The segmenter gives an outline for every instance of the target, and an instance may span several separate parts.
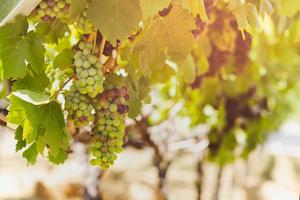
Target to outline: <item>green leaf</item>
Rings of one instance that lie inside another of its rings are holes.
[[[9,23],[2,27],[0,27],[0,37],[1,43],[3,42],[10,43],[9,39],[14,39],[26,34],[28,29],[28,25],[26,17],[18,15],[11,23]]]
[[[141,10],[142,8],[143,18],[145,19],[154,15],[158,14],[158,12],[164,8],[167,8],[171,2],[171,0],[140,0]]]
[[[26,59],[30,64],[33,70],[38,74],[40,74],[44,72],[44,59],[45,49],[43,45],[43,37],[40,35],[36,34],[32,31],[28,33],[26,39],[26,48],[24,45],[23,49],[28,48],[26,51]]]
[[[50,102],[50,97],[47,95],[28,90],[19,90],[12,93],[12,94],[17,97],[21,99],[26,102],[30,103],[34,105],[38,105],[47,104]]]
[[[53,156],[51,155],[49,156],[49,160],[53,163],[58,165],[59,164],[63,164],[64,162],[68,157],[68,156],[67,152],[61,149],[60,148],[59,154],[58,152],[57,156]]]
[[[107,37],[108,41],[115,45],[118,38],[122,41],[126,39],[135,31],[137,30],[139,22],[142,20],[142,14],[140,6],[139,0],[102,0],[100,1],[94,1],[89,5],[88,14],[88,19],[94,24],[96,28],[98,28],[103,35]]]
[[[68,25],[59,21],[56,21],[52,23],[48,22],[41,22],[37,25],[36,30],[37,34],[38,34],[44,37],[46,42],[49,43],[58,43],[59,39],[64,37],[66,33],[70,31]]]
[[[26,76],[27,64],[26,62],[28,62],[34,71],[39,74],[44,71],[44,56],[45,50],[43,44],[43,37],[37,34],[32,31],[28,33],[27,32],[28,25],[25,17],[17,17],[13,24],[8,24],[0,29],[0,58],[2,61],[3,69],[5,78],[23,78]]]
[[[3,81],[4,77],[4,73],[3,64],[1,60],[0,61],[0,81]]]
[[[184,62],[180,68],[179,67],[180,71],[179,72],[183,78],[183,80],[187,82],[188,83],[193,83],[196,77],[196,66],[193,57],[190,55],[189,55]]]
[[[71,67],[73,62],[72,63],[73,59],[73,53],[71,49],[66,49],[64,50],[56,56],[53,63],[53,67],[56,68],[63,69]]]
[[[173,7],[169,14],[165,17],[158,17],[151,21],[149,23],[141,34],[139,34],[134,42],[133,47],[133,53],[139,55],[139,64],[142,68],[141,71],[146,75],[165,66],[165,60],[169,58],[180,66],[187,56],[191,51],[193,42],[193,36],[191,30],[195,28],[194,19],[188,12],[177,5]]]
[[[24,48],[24,45],[26,45],[26,41],[23,37],[27,34],[28,24],[26,18],[18,15],[14,21],[0,28],[0,58],[2,61],[4,72],[4,78],[23,78],[26,74],[26,63],[25,63],[27,48]]]
[[[38,154],[36,147],[36,143],[34,143],[24,151],[23,156],[23,157],[27,159],[28,163],[32,165],[36,163],[36,161]]]
[[[18,126],[17,130],[16,128],[15,137],[16,141],[17,139],[16,150],[17,152],[25,147],[26,147],[26,140],[23,139],[23,130],[22,126]]]
[[[139,115],[141,111],[142,103],[139,97],[138,91],[137,91],[131,78],[127,78],[126,80],[126,84],[129,96],[130,97],[129,100],[128,104],[129,108],[129,112],[128,116],[133,119],[137,117]]]
[[[46,142],[45,142],[43,137],[38,137],[36,141],[36,146],[38,153],[43,154],[44,151],[46,146]]]
[[[152,72],[152,74],[149,78],[152,84],[153,83],[164,83],[169,80],[172,76],[176,74],[175,70],[172,68],[168,66],[166,66],[162,68]]]
[[[14,82],[12,87],[13,91],[20,90],[29,90],[39,92],[43,92],[48,85],[49,87],[50,82],[45,72],[38,74],[32,71],[33,72],[27,72],[27,74],[24,79],[20,79]]]
[[[70,10],[67,18],[71,20],[73,20],[79,17],[84,10],[85,8],[86,3],[87,5],[88,0],[71,0],[70,6]]]
[[[9,108],[9,113],[7,117],[8,121],[13,124],[17,124],[26,127],[26,136],[30,142],[38,139],[44,141],[48,148],[48,155],[56,157],[60,151],[64,151],[68,149],[69,141],[69,134],[67,130],[65,122],[63,113],[60,105],[56,102],[49,102],[48,104],[34,105],[25,101],[14,95],[12,95],[9,97],[11,104]],[[34,99],[32,96],[31,94],[31,98]],[[38,99],[38,97],[34,97]],[[24,138],[24,132],[23,135]]]

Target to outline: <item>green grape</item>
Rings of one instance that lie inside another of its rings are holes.
[[[66,17],[69,11],[71,1],[69,0],[58,0],[60,1],[54,0],[42,0],[39,4],[34,10],[31,14],[30,17],[32,20],[36,21],[40,19],[41,19],[44,21],[52,21],[56,19],[57,18],[61,19]]]
[[[94,27],[92,23],[87,17],[88,14],[87,11],[89,4],[90,3],[87,3],[83,11],[77,20],[76,23],[77,28],[81,30],[84,33],[91,33],[94,29]]]
[[[90,102],[90,101],[89,97],[83,95],[77,90],[75,86],[72,86],[70,90],[65,95],[65,107],[68,113],[68,119],[73,120],[76,127],[88,126],[89,124],[90,123],[94,121],[94,116],[92,113],[93,108]]]
[[[95,108],[96,114],[93,132],[94,136],[91,152],[93,158],[91,161],[92,165],[100,166],[101,168],[106,169],[113,165],[115,160],[117,159],[117,154],[122,151],[124,131],[125,131],[125,121],[128,111],[128,106],[126,100],[127,92],[126,88],[122,88],[118,89],[117,87],[109,86],[103,93],[93,100],[93,107]]]
[[[99,63],[101,63],[100,59],[95,55],[93,50],[94,46],[93,43],[89,43],[84,41],[80,41],[76,49],[74,54],[74,66],[76,67],[75,71],[76,71],[78,81],[76,79],[75,84],[78,90],[81,94],[88,94],[90,98],[94,98],[99,94],[103,92],[103,81],[104,81],[102,69],[102,64],[100,65],[101,67],[99,68]]]

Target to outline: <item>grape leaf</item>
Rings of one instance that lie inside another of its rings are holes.
[[[181,0],[181,5],[182,3],[183,8],[189,10],[193,15],[195,18],[198,14],[199,15],[202,21],[207,22],[208,20],[208,18],[205,7],[204,0]]]
[[[271,15],[273,10],[273,7],[271,2],[269,1],[271,0],[261,0],[260,3],[260,15],[263,15],[265,13],[269,15]]]
[[[172,68],[166,65],[166,66],[158,70],[152,72],[152,74],[149,78],[149,80],[150,80],[152,84],[159,83],[164,83],[169,80],[172,76],[176,74],[175,70]]]
[[[40,137],[46,144],[48,148],[48,155],[56,158],[59,155],[60,151],[66,151],[68,147],[69,143],[69,134],[67,130],[62,111],[60,105],[56,102],[52,101],[46,104],[34,105],[25,101],[14,95],[10,95],[10,100],[11,104],[9,108],[9,113],[7,117],[8,121],[13,124],[17,124],[22,126],[27,131],[23,130],[23,139],[26,139],[28,145],[33,141],[35,141]],[[33,159],[30,154],[35,155],[35,152],[37,152],[36,143],[34,143],[35,150],[32,150],[32,145],[29,150],[24,153],[29,162],[32,163]]]
[[[36,30],[36,32],[40,35],[44,37],[45,42],[50,43],[58,43],[59,39],[65,36],[65,32],[66,33],[70,31],[68,25],[59,21],[55,21],[54,23],[45,22],[41,22],[37,25]]]
[[[145,19],[154,15],[158,14],[158,12],[164,8],[168,7],[171,1],[172,0],[140,0],[141,10],[142,8],[143,18]]]
[[[47,104],[50,102],[50,97],[47,95],[40,93],[35,92],[28,90],[19,90],[12,93],[12,94],[17,97],[21,99],[26,102],[30,103],[34,105],[38,105]]]
[[[142,105],[142,103],[139,97],[138,91],[137,91],[131,78],[129,76],[126,80],[126,84],[128,92],[130,98],[129,99],[128,105],[129,107],[129,112],[128,116],[133,119],[137,117],[140,113]]]
[[[38,154],[36,147],[36,143],[31,144],[25,151],[24,150],[23,157],[27,159],[28,163],[33,165],[34,163],[35,165]]]
[[[4,78],[23,78],[26,74],[26,65],[25,61],[26,57],[26,48],[22,48],[27,42],[22,38],[27,34],[28,24],[26,18],[19,15],[13,22],[9,23],[2,27],[0,27],[0,58],[2,61],[2,66],[4,70]]]
[[[137,37],[133,45],[133,53],[139,54],[139,63],[142,69],[141,70],[146,74],[150,73],[164,66],[166,58],[168,57],[179,65],[184,61],[186,57],[190,52],[192,48],[193,40],[193,36],[191,30],[195,27],[194,20],[187,10],[182,9],[179,5],[175,5],[172,9],[169,14],[165,17],[158,17],[154,19],[148,24],[143,32],[139,35]]]
[[[66,151],[61,149],[60,148],[59,154],[58,152],[57,156],[50,155],[49,157],[49,161],[53,163],[58,165],[59,164],[65,163],[64,162],[68,157],[68,155]]]
[[[101,32],[112,44],[116,44],[116,39],[124,40],[132,33],[137,29],[139,23],[142,19],[142,12],[140,7],[139,0],[121,0],[123,1],[115,0],[103,0],[99,1],[93,1],[90,5],[88,11],[88,18]]]
[[[16,150],[17,151],[18,151],[24,148],[25,146],[26,148],[26,140],[23,139],[23,128],[24,127],[20,126],[16,129],[15,136],[16,141],[17,139]]]
[[[43,43],[44,41],[42,36],[34,33],[33,31],[32,31],[28,33],[26,37],[26,46],[23,47],[24,49],[27,48],[26,51],[26,59],[30,64],[34,72],[35,72],[38,74],[40,74],[44,72],[44,59],[45,49],[43,45]]]
[[[3,64],[1,60],[0,61],[0,81],[3,81],[4,77],[4,73]]]
[[[85,8],[86,3],[87,5],[88,0],[71,0],[70,6],[70,10],[67,18],[71,20],[73,20],[79,17]]]
[[[45,89],[49,84],[50,83],[48,78],[45,72],[38,74],[32,71],[33,72],[27,72],[27,75],[22,79],[20,79],[14,82],[12,86],[13,91],[26,89],[28,90],[40,92],[44,91]]]
[[[26,75],[27,63],[29,63],[33,70],[37,73],[42,73],[44,69],[44,54],[45,52],[43,44],[43,38],[32,31],[27,33],[28,26],[26,18],[19,16],[12,23],[0,28],[0,58],[2,61],[2,66],[4,70],[4,78],[24,78]]]
[[[56,56],[53,63],[53,67],[56,68],[63,69],[71,67],[73,62],[73,53],[71,49],[66,49],[64,50]]]
[[[298,0],[283,0],[280,5],[280,14],[285,15],[283,16],[294,17],[297,13],[299,10],[300,12],[300,5],[299,7],[300,1]]]
[[[246,30],[251,33],[253,28],[258,28],[260,24],[259,23],[259,18],[256,6],[254,4],[250,3],[242,3],[241,1],[231,0],[229,6],[236,19],[238,27],[241,31],[243,35],[243,39],[244,37],[245,39],[244,30]]]
[[[184,62],[180,68],[179,67],[180,71],[179,72],[185,82],[186,81],[187,83],[191,83],[195,80],[196,76],[196,66],[193,57],[190,55],[189,55]]]

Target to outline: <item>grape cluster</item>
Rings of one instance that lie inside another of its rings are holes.
[[[89,4],[87,3],[84,10],[83,11],[80,16],[76,21],[76,25],[78,29],[79,29],[85,33],[89,33],[93,31],[94,27],[92,23],[87,17],[87,10],[89,6]]]
[[[65,102],[65,107],[68,113],[68,119],[73,120],[76,127],[88,126],[90,122],[94,122],[94,115],[92,114],[93,108],[91,104],[91,100],[85,95],[80,94],[74,85],[73,85],[70,90],[70,91],[65,94],[65,98],[66,104]]]
[[[76,80],[75,84],[78,90],[81,94],[87,94],[89,97],[94,98],[99,94],[103,92],[103,72],[101,60],[95,55],[99,52],[99,48],[94,48],[93,43],[85,42],[86,41],[81,41],[78,46],[77,50],[75,50],[74,59],[74,64],[76,68],[77,82]]]
[[[41,2],[35,9],[32,13],[31,15],[33,18],[34,19],[41,19],[45,21],[51,21],[55,19],[56,18],[63,18],[68,14],[70,6],[71,0],[42,0]]]
[[[127,101],[129,97],[127,93],[127,89],[124,87],[116,87],[107,89],[100,95],[98,99],[94,99],[93,104],[96,111],[95,123],[93,131],[94,135],[94,139],[91,151],[94,158],[90,161],[92,165],[97,165],[105,169],[109,168],[114,162],[117,158],[117,153],[120,153],[122,151],[123,139],[125,127],[125,120],[129,109],[128,108]]]

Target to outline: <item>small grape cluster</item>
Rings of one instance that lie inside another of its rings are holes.
[[[92,23],[87,17],[87,10],[89,6],[89,4],[87,3],[84,10],[83,11],[79,17],[76,21],[76,27],[81,30],[81,31],[85,33],[89,33],[93,31],[94,27]]]
[[[70,7],[71,0],[42,0],[32,13],[31,15],[33,19],[41,19],[45,21],[52,21],[56,18],[63,18],[68,14]]]
[[[88,126],[90,122],[94,122],[94,115],[92,114],[93,108],[91,104],[91,100],[85,95],[80,94],[79,92],[74,85],[70,87],[70,91],[65,94],[65,101],[66,99],[65,107],[68,113],[68,119],[73,120],[76,127]]]
[[[96,55],[98,54],[99,50],[97,47],[95,49],[93,43],[85,42],[86,41],[81,41],[78,46],[79,47],[75,50],[74,59],[74,64],[76,68],[76,71],[77,79],[75,82],[75,84],[78,90],[81,94],[87,94],[89,97],[94,98],[99,94],[103,92],[103,80],[104,82],[103,73],[103,67],[101,61]]]
[[[96,114],[93,132],[94,134],[94,139],[91,150],[92,154],[94,157],[91,161],[91,165],[97,165],[105,169],[109,168],[113,164],[117,157],[117,153],[119,153],[122,151],[124,131],[125,129],[125,121],[127,114],[129,110],[127,103],[129,97],[127,93],[127,89],[124,87],[109,87],[96,99],[94,99],[93,104],[96,111]]]

